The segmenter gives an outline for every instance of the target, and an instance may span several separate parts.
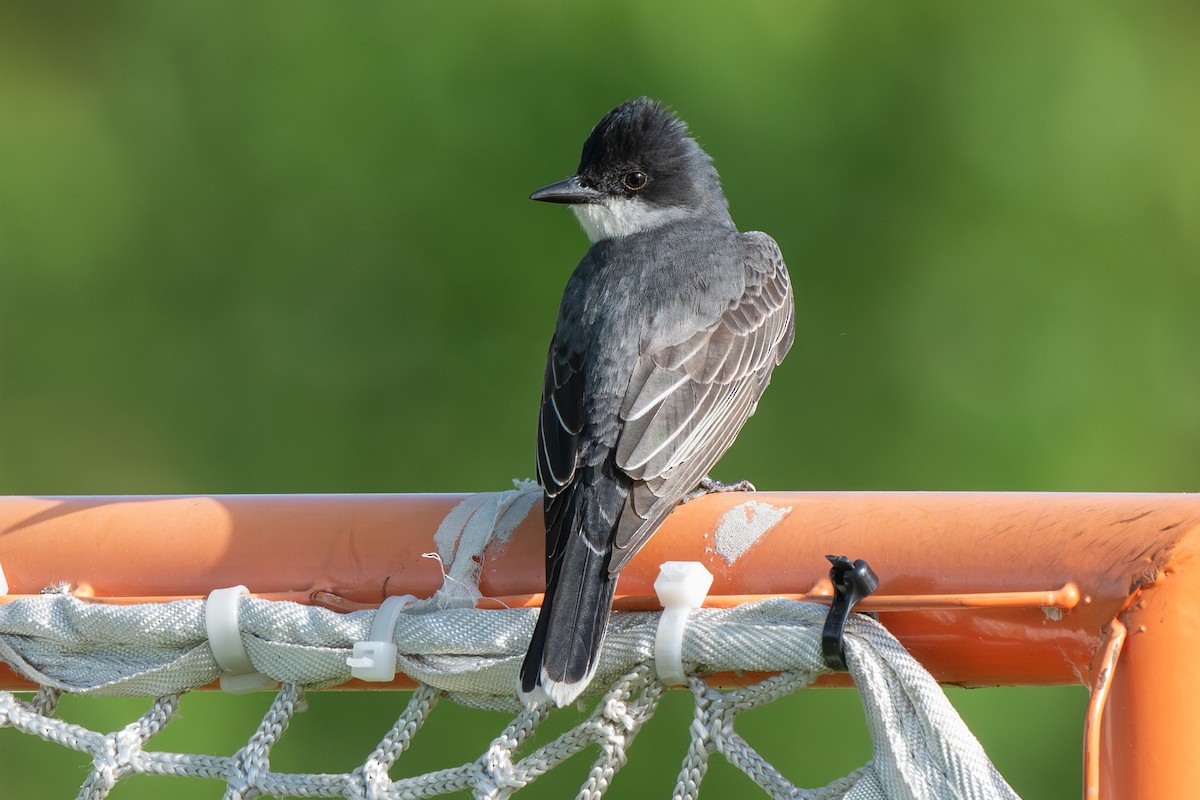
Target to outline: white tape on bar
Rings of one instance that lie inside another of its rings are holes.
[[[655,582],[654,587],[664,611],[660,618],[655,641],[655,658],[657,674],[662,683],[669,686],[686,684],[686,677],[682,661],[682,649],[683,637],[690,611],[701,607],[713,581],[713,575],[699,562],[664,562],[660,567],[660,573]]]
[[[212,590],[206,601],[205,612],[205,623],[213,656],[223,671],[220,680],[221,689],[231,693],[244,693],[261,690],[274,690],[279,682],[255,671],[242,641],[238,613],[239,598],[249,591],[244,585]]]
[[[398,649],[393,640],[395,627],[404,608],[418,600],[414,595],[388,596],[377,610],[373,618],[368,641],[354,642],[352,654],[345,662],[351,669],[352,677],[369,682],[390,682],[395,678]]]

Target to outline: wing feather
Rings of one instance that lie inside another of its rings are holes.
[[[585,390],[582,360],[579,354],[565,351],[555,338],[551,343],[548,354],[539,417],[537,444],[537,475],[544,489],[544,505],[547,538],[546,553],[548,575],[555,557],[562,549],[570,532],[562,523],[573,515],[569,513],[577,469],[580,434],[583,430]]]
[[[661,406],[662,402],[681,386],[689,380],[689,376],[669,369],[653,369],[653,360],[646,359],[639,364],[650,368],[639,391],[628,395],[634,398],[627,410],[623,412],[623,417],[627,422],[637,420],[644,416],[649,412]]]
[[[698,390],[689,393],[689,402],[679,402],[679,389],[658,406],[653,416],[647,419],[640,437],[634,438],[637,429],[629,428],[623,429],[621,438],[618,442],[617,464],[627,474],[635,478],[658,475],[677,448],[673,446],[677,440],[686,438],[705,418],[706,413],[717,400],[717,394],[711,384],[693,384]],[[626,454],[621,445],[626,442],[636,446]]]

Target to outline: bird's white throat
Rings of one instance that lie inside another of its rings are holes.
[[[608,197],[597,203],[572,205],[571,208],[589,239],[593,243],[608,239],[617,238],[657,228],[686,217],[692,212],[686,207],[658,208],[637,197],[619,198]]]

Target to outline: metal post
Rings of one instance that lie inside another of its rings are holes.
[[[1100,742],[1098,800],[1123,800],[1127,798],[1195,797],[1200,794],[1200,773],[1196,772],[1200,738],[1195,729],[1200,716],[1200,564],[1197,557],[1200,546],[1200,531],[1193,526],[1180,534],[1169,552],[1143,584],[1132,590],[1127,610],[1119,616],[1127,634],[1102,720]]]

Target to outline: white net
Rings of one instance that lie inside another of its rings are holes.
[[[295,713],[304,709],[304,689],[340,685],[351,677],[346,661],[355,642],[368,640],[374,610],[341,614],[323,608],[244,597],[238,602],[241,635],[254,669],[283,683],[260,725],[242,748],[228,756],[153,751],[148,742],[177,715],[180,693],[214,682],[222,674],[208,642],[203,600],[124,606],[88,604],[66,593],[16,600],[0,607],[0,658],[42,688],[29,703],[0,691],[0,724],[91,755],[93,765],[78,797],[103,799],[120,779],[135,773],[221,779],[228,798],[282,797],[417,798],[467,791],[480,798],[505,798],[580,751],[593,750],[594,762],[579,798],[600,798],[624,762],[635,735],[654,713],[662,693],[652,658],[659,613],[632,612],[613,615],[593,687],[606,687],[587,719],[536,750],[529,739],[549,710],[522,708],[516,696],[516,675],[537,614],[535,609],[485,610],[453,605],[470,602],[473,569],[489,538],[475,536],[477,526],[500,531],[528,491],[476,496],[474,511],[449,520],[463,532],[452,549],[440,545],[457,600],[443,595],[401,613],[393,638],[399,649],[397,667],[421,684],[391,730],[353,772],[330,774],[272,772],[269,756]],[[869,764],[819,789],[797,788],[741,738],[734,727],[739,713],[794,692],[826,671],[819,648],[826,607],[784,600],[768,600],[731,609],[702,609],[692,612],[682,643],[696,713],[673,797],[696,798],[712,753],[719,753],[776,798],[1015,798],[934,681],[876,621],[855,614],[847,625],[845,643],[848,666],[861,694],[875,751]],[[474,762],[394,781],[389,773],[442,698],[471,706],[511,711],[515,717]],[[156,697],[148,713],[117,732],[101,734],[53,717],[61,693]],[[731,691],[713,688],[703,675],[744,671],[779,673],[757,684]]]

